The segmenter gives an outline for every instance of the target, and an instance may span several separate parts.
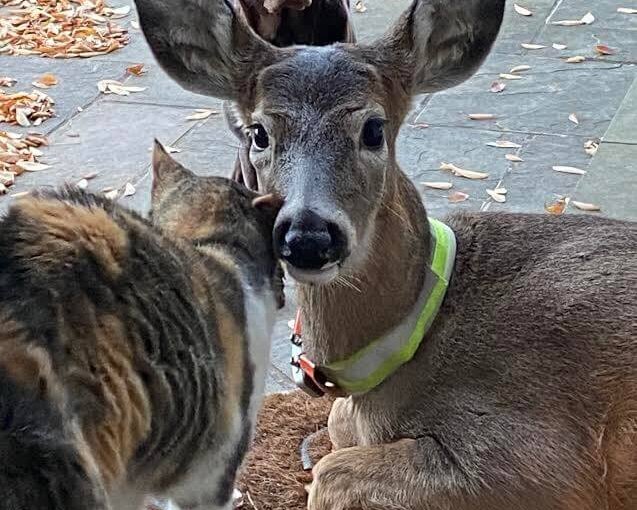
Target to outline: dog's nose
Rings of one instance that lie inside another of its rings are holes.
[[[298,213],[279,218],[274,233],[275,241],[280,257],[295,268],[307,270],[319,270],[329,264],[342,260],[346,255],[346,238],[341,228],[336,224],[326,220],[312,210],[306,208]]]

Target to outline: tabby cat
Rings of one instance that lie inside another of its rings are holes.
[[[0,510],[139,510],[147,493],[173,499],[181,509],[230,509],[235,476],[249,442],[267,371],[276,298],[282,290],[279,268],[273,256],[271,234],[279,203],[222,178],[196,176],[176,162],[158,145],[153,156],[154,177],[150,221],[101,197],[75,189],[38,192],[13,204],[0,226]]]

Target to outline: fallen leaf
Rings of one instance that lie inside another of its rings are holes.
[[[13,198],[19,198],[24,196],[29,195],[30,192],[28,191],[22,191],[24,192],[19,192],[9,195]]]
[[[140,76],[146,72],[144,68],[144,64],[136,64],[126,68],[126,72],[129,74],[136,76]]]
[[[595,140],[589,140],[585,142],[584,147],[585,152],[590,156],[595,156],[599,148],[599,141]]]
[[[180,153],[181,151],[181,149],[174,147],[168,146],[164,146],[164,148],[169,154],[174,153]]]
[[[500,194],[505,195],[509,192],[508,191],[506,188],[502,187],[499,187],[494,189],[495,193],[496,193]]]
[[[499,81],[495,81],[491,84],[490,91],[494,93],[499,93],[506,89],[506,84]]]
[[[580,63],[585,61],[586,59],[586,57],[577,55],[579,56],[576,56],[570,57],[565,60],[566,63]]]
[[[588,25],[592,24],[595,20],[594,15],[590,12],[586,13],[581,19],[577,20],[564,20],[554,21],[550,23],[554,25],[565,26],[571,26]]]
[[[637,14],[637,8],[629,8],[621,7],[617,9],[617,12],[625,14]]]
[[[447,190],[452,188],[453,184],[449,182],[422,182],[423,185],[429,188],[441,190]]]
[[[16,108],[15,111],[14,116],[15,114],[15,120],[19,125],[23,127],[27,127],[31,125],[31,123],[25,109],[23,108]]]
[[[136,30],[140,30],[140,26],[138,21],[133,20],[133,21],[130,22],[131,27],[135,29]]]
[[[585,170],[583,170],[576,167],[568,166],[553,166],[552,169],[558,172],[572,174],[580,175],[584,175],[588,172]]]
[[[111,17],[115,18],[124,17],[128,15],[131,11],[131,7],[128,5],[124,5],[119,7],[114,8],[106,7],[105,10]]]
[[[355,12],[359,13],[363,13],[367,11],[367,8],[364,3],[363,0],[357,0],[355,4]]]
[[[102,192],[106,199],[112,200],[116,199],[118,196],[119,192],[117,189],[111,188],[106,188],[102,190]]]
[[[212,115],[218,113],[217,111],[209,109],[197,109],[194,113],[185,118],[187,119],[185,120],[201,120],[206,119]]]
[[[15,178],[16,174],[13,172],[8,171],[0,170],[0,184],[4,185],[4,186],[8,187],[12,186],[15,182]]]
[[[19,161],[15,164],[22,169],[29,172],[35,172],[45,170],[51,167],[48,165],[31,161]]]
[[[577,125],[579,125],[579,120],[576,114],[577,113],[571,113],[568,118],[571,122]]]
[[[601,211],[601,207],[597,205],[590,203],[581,202],[573,200],[570,203],[577,208],[581,210],[595,212]]]
[[[454,191],[449,194],[447,198],[450,203],[457,203],[465,201],[469,198],[469,194],[459,191]]]
[[[531,16],[534,14],[530,10],[526,8],[515,3],[514,4],[514,8],[517,13],[523,16]]]
[[[0,184],[0,195],[3,195],[7,193],[8,191],[7,187],[5,187],[1,182]]]
[[[527,65],[519,65],[514,67],[508,72],[511,74],[513,74],[526,71],[531,69],[531,66]]]
[[[557,50],[562,50],[567,49],[567,45],[555,43],[553,43],[552,47]]]
[[[87,188],[88,186],[88,180],[84,178],[80,180],[76,183],[76,185],[77,187],[83,190]]]
[[[136,193],[136,188],[130,183],[126,183],[123,194],[124,198],[125,197],[131,196]]]
[[[497,115],[485,113],[474,113],[468,115],[469,119],[474,120],[492,120],[498,117],[495,116]]]
[[[523,147],[521,145],[514,142],[503,140],[497,140],[499,141],[492,142],[488,142],[486,145],[491,147],[502,148],[519,148]]]
[[[453,164],[442,162],[440,168],[442,170],[450,171],[457,176],[475,180],[478,179],[485,179],[490,175],[487,173],[479,172],[471,170],[462,169]]]
[[[594,47],[596,52],[601,55],[613,55],[617,53],[617,50],[609,47],[609,46],[601,44],[599,44]]]
[[[122,96],[128,96],[130,93],[146,91],[147,87],[131,86],[126,85],[118,81],[114,80],[102,80],[97,83],[98,90],[104,94],[114,94]]]
[[[554,215],[559,215],[563,214],[568,204],[568,198],[564,197],[559,197],[554,203],[550,204],[545,204],[544,208],[547,213]]]
[[[533,50],[537,50],[542,49],[548,47],[545,45],[529,43],[521,43],[521,46],[526,49]]]
[[[487,194],[495,201],[499,203],[503,203],[506,202],[506,197],[503,195],[498,193],[494,190],[490,189],[486,189]]]
[[[50,73],[45,73],[47,74],[42,75],[39,79],[32,83],[33,86],[40,88],[49,88],[58,84],[58,80],[56,76]]]
[[[518,80],[523,79],[523,77],[519,75],[507,73],[502,73],[498,76],[502,79],[511,80]]]
[[[506,154],[505,157],[508,161],[515,162],[523,162],[524,160],[520,157],[514,154]]]
[[[429,128],[429,125],[425,123],[418,123],[410,125],[412,126],[410,127],[414,128],[423,129]]]
[[[7,77],[0,77],[0,87],[11,87],[17,83],[17,80]]]

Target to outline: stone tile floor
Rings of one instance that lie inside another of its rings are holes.
[[[637,15],[617,13],[617,7],[637,7],[636,0],[520,0],[534,15],[526,18],[516,13],[512,1],[508,3],[505,23],[491,56],[473,79],[451,90],[416,100],[399,138],[399,159],[404,169],[418,184],[431,214],[438,217],[456,209],[543,212],[545,203],[553,201],[557,194],[600,205],[607,216],[637,220]],[[75,181],[88,173],[99,172],[88,188],[98,191],[106,187],[120,188],[130,181],[138,191],[120,202],[143,212],[148,206],[150,149],[153,137],[182,151],[174,156],[199,174],[228,175],[233,165],[236,143],[219,114],[198,122],[185,120],[196,108],[220,109],[220,101],[184,92],[157,67],[140,32],[131,25],[134,14],[120,21],[130,29],[131,43],[125,48],[109,55],[83,60],[55,60],[36,57],[0,56],[0,75],[18,79],[14,90],[30,90],[30,83],[47,71],[59,76],[60,84],[47,91],[56,101],[57,116],[38,128],[52,140],[41,161],[52,165],[49,170],[21,175],[10,193]],[[368,40],[380,34],[409,2],[405,0],[366,0],[367,12],[352,14],[361,40]],[[291,288],[287,306],[277,323],[269,391],[290,388],[287,321],[293,316],[294,300]],[[101,79],[119,79],[148,89],[125,97],[99,95],[96,84]],[[472,181],[451,176],[438,170],[442,161],[490,173],[487,181]],[[452,180],[455,189],[469,194],[468,201],[450,204],[446,192],[424,188],[422,181]],[[521,80],[505,81],[507,88],[501,93],[489,92],[491,83],[516,65],[531,65]],[[568,27],[552,25],[550,21],[580,18],[590,10],[597,20],[591,25]],[[494,203],[484,189],[505,186],[508,191],[506,203]],[[584,177],[553,172],[553,165],[575,166],[588,171]],[[126,77],[125,67],[144,62],[148,73],[140,77]],[[602,142],[594,158],[584,153],[583,144],[591,138]],[[485,145],[497,140],[510,140],[522,146],[511,151]],[[600,57],[593,48],[598,42],[618,49],[614,55]],[[468,113],[494,113],[498,118],[486,121],[468,120]],[[566,56],[583,55],[587,61],[577,64],[565,63]],[[546,45],[537,51],[522,48],[521,42]],[[512,163],[503,156],[512,151],[525,161]],[[13,198],[0,196],[0,211],[5,210]],[[569,46],[564,50],[553,49],[553,42]],[[577,114],[579,125],[568,120],[571,113]],[[0,123],[0,130],[10,128]],[[12,127],[12,131],[28,131]]]

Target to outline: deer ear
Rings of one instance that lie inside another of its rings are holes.
[[[237,99],[251,77],[272,60],[276,49],[258,37],[236,14],[231,5],[231,0],[135,0],[142,30],[153,53],[162,68],[184,88],[196,93],[227,99]]]
[[[152,183],[152,200],[155,204],[167,193],[173,190],[180,182],[193,176],[194,174],[173,159],[159,141],[155,140],[152,159],[152,172],[153,176]]]
[[[374,64],[382,69],[386,75],[400,76],[404,88],[411,95],[434,92],[454,86],[469,78],[477,69],[488,54],[499,32],[505,7],[505,0],[415,0],[410,7],[384,37],[372,45]]]

